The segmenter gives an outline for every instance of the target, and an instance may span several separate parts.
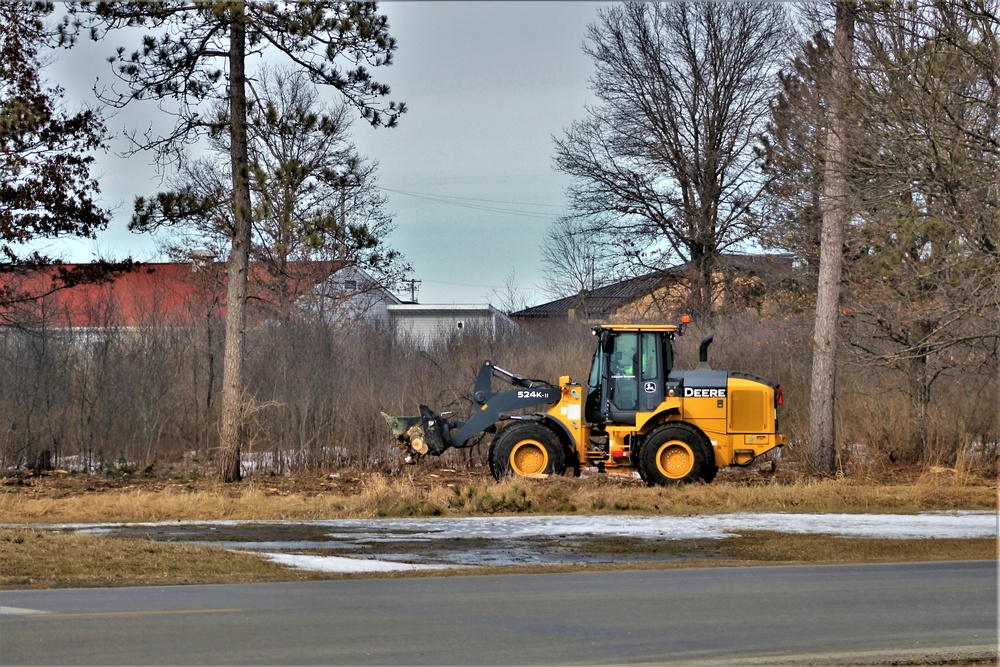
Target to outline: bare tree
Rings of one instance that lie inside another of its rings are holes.
[[[508,314],[521,310],[527,307],[527,302],[518,284],[516,275],[516,271],[513,267],[505,276],[503,285],[492,289],[492,297],[489,299],[491,303],[495,303],[498,310]]]
[[[556,143],[556,167],[575,178],[569,190],[573,213],[597,228],[613,230],[621,253],[643,272],[683,261],[691,265],[692,301],[697,313],[709,318],[713,311],[713,284],[720,252],[738,246],[757,232],[762,183],[755,167],[753,144],[767,117],[768,101],[775,91],[777,66],[783,61],[790,43],[790,27],[783,4],[762,2],[680,3],[632,3],[613,6],[600,12],[600,22],[590,27],[584,49],[597,66],[591,85],[600,103],[587,111],[587,119],[574,123]]]
[[[564,217],[556,220],[548,226],[541,250],[542,258],[546,271],[543,288],[553,297],[560,297],[599,287],[614,281],[621,274],[620,257],[615,251],[613,239],[602,229],[595,229],[585,222],[573,217]]]

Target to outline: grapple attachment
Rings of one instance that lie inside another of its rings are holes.
[[[449,432],[453,422],[438,415],[425,405],[420,405],[420,416],[390,416],[385,413],[381,413],[405,455],[404,459],[406,463],[415,463],[424,455],[431,454],[436,456],[441,454],[450,447]]]

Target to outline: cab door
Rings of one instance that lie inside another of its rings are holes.
[[[666,372],[665,366],[663,337],[655,333],[646,333],[640,332],[639,337],[640,350],[639,359],[639,391],[638,412],[650,412],[656,409],[664,399],[664,379]]]
[[[640,383],[640,358],[639,335],[635,333],[617,333],[614,339],[614,344],[609,361],[609,385],[610,421],[617,424],[634,424],[639,403]]]

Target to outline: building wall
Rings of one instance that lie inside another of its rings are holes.
[[[397,338],[423,349],[428,349],[455,336],[474,331],[484,333],[489,336],[494,336],[506,329],[518,326],[502,313],[487,305],[439,305],[405,304],[387,306],[387,312]]]

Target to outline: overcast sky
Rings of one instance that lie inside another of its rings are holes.
[[[544,280],[539,251],[547,222],[565,212],[567,178],[552,168],[553,135],[559,136],[572,121],[583,118],[593,64],[581,50],[587,24],[596,21],[599,2],[490,2],[479,1],[411,2],[380,2],[399,45],[392,67],[374,70],[375,78],[392,86],[391,99],[406,102],[409,108],[397,128],[373,130],[359,119],[352,128],[359,152],[379,163],[378,175],[398,227],[389,241],[413,266],[412,278],[420,281],[417,297],[421,303],[498,303],[511,274],[528,306],[549,299],[537,288]],[[129,254],[141,260],[157,260],[156,238],[127,231],[134,196],[152,194],[162,187],[148,155],[123,158],[114,152],[100,158],[98,169],[104,205],[117,207],[113,224],[93,242],[59,244],[70,261],[89,261],[97,255],[119,257]],[[84,43],[59,58],[50,71],[53,81],[65,87],[70,101],[92,101],[95,78],[110,79],[107,58],[123,40],[112,32],[101,44]],[[109,118],[109,131],[149,122],[158,112],[152,104]]]

